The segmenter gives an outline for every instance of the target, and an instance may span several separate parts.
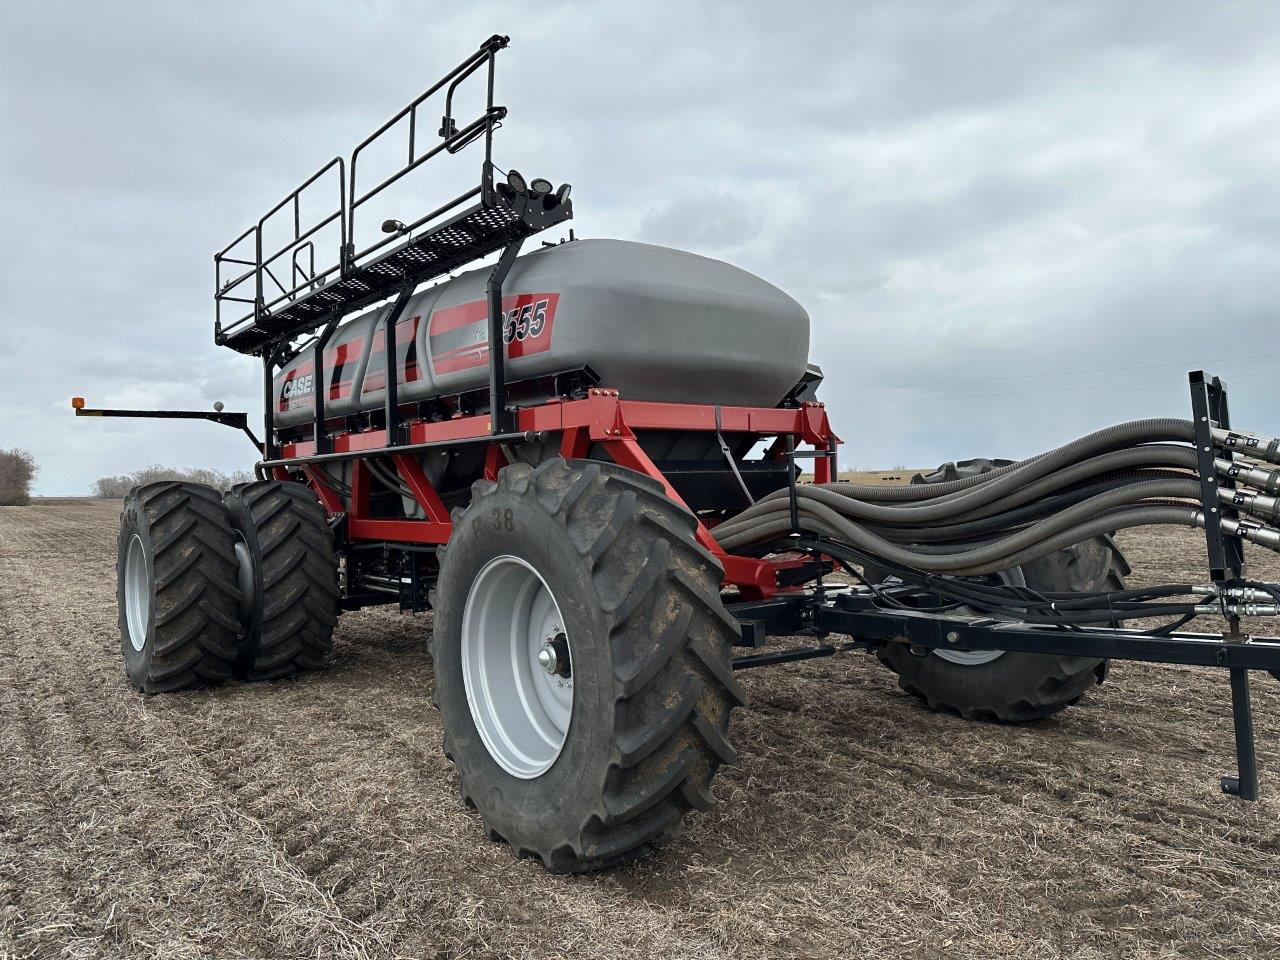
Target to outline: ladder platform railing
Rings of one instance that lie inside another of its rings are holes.
[[[246,354],[267,355],[282,343],[314,331],[341,316],[448,273],[573,216],[566,186],[553,193],[528,191],[519,175],[508,175],[508,183],[495,183],[491,137],[508,112],[493,102],[495,55],[508,44],[508,38],[496,35],[357,145],[348,159],[334,157],[276,204],[253,226],[215,254],[215,342]],[[485,144],[479,183],[407,224],[391,219],[381,224],[385,237],[357,247],[356,212],[436,157],[457,154],[475,141]],[[373,186],[365,188],[357,180],[357,162],[371,147],[407,131],[405,161]],[[454,97],[465,80],[476,75],[485,77],[484,104],[473,119],[461,124],[454,117]],[[420,116],[426,103],[443,97],[443,111],[435,145],[422,146]]]

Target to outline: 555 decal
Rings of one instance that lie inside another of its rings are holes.
[[[429,321],[428,332],[432,367],[435,376],[486,365],[488,361],[488,305],[484,299],[435,310]],[[551,346],[555,314],[558,303],[558,292],[512,294],[502,299],[502,334],[507,358],[514,359],[547,351]]]
[[[547,327],[548,311],[551,301],[549,297],[544,298],[531,303],[527,303],[504,312],[503,338],[505,343],[521,342],[539,337]]]

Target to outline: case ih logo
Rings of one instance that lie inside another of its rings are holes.
[[[358,360],[362,355],[365,340],[361,335],[325,350],[324,360],[325,381],[327,385],[326,402],[348,397],[352,388],[352,380]],[[286,373],[283,382],[277,377],[278,397],[277,410],[283,411],[312,405],[314,401],[315,381],[312,362],[308,358]]]
[[[432,314],[429,324],[430,355],[434,373],[438,375],[486,365],[488,361],[488,308],[485,299],[441,309]],[[558,302],[558,293],[523,293],[503,298],[503,337],[508,358],[513,359],[550,350],[555,312]]]
[[[308,395],[312,392],[314,384],[314,374],[308,374],[285,381],[282,394],[285,400],[290,400]]]

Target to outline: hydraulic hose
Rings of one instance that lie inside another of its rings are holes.
[[[1045,609],[1061,623],[1065,611],[1031,590],[1005,585],[997,589],[954,579],[1008,570],[1089,539],[1131,527],[1166,524],[1193,526],[1205,524],[1198,453],[1189,443],[1195,440],[1192,423],[1177,418],[1133,421],[1101,430],[1043,454],[955,481],[904,486],[870,486],[839,482],[776,490],[714,529],[714,537],[725,550],[760,554],[798,531],[828,539],[833,557],[861,556],[859,562],[902,571],[908,582],[943,576],[953,585],[939,592],[959,604],[971,602],[995,609]],[[1217,492],[1220,504],[1268,520],[1280,520],[1280,499],[1246,489],[1236,492],[1229,485]],[[1151,605],[1152,595],[1128,599],[1113,595],[1105,600],[1111,612],[1141,608],[1141,615],[1194,615],[1193,605],[1173,603]],[[1280,550],[1280,529],[1222,516],[1222,532]],[[1215,472],[1221,477],[1271,481],[1273,472],[1216,459]],[[1093,605],[1097,598],[1084,598],[1077,606],[1079,623],[1107,619]]]
[[[1011,531],[1049,516],[1063,509],[1073,506],[1101,493],[1126,486],[1138,480],[1149,479],[1185,479],[1187,475],[1164,471],[1153,471],[1100,482],[1075,490],[1055,495],[1012,510],[961,523],[921,527],[867,526],[885,538],[896,542],[916,544],[940,543],[978,539],[1004,531]]]
[[[1020,462],[996,468],[982,475],[942,483],[895,486],[861,485],[842,482],[830,486],[839,487],[841,493],[859,500],[908,501],[932,499],[997,480],[1040,460],[1054,458],[1051,470],[1068,463],[1085,459],[1099,454],[1140,444],[1163,442],[1191,442],[1194,438],[1193,425],[1187,419],[1159,418],[1127,422],[1100,430],[1063,446]]]
[[[1116,513],[1113,509],[1153,497],[1178,498],[1197,496],[1199,488],[1196,480],[1145,480],[1101,493],[1013,534],[955,553],[931,554],[889,541],[832,508],[822,488],[805,488],[799,491],[802,506],[801,527],[808,530],[807,522],[816,518],[828,530],[838,530],[838,538],[878,556],[923,570],[975,573],[1002,570],[1090,537],[1133,525],[1134,516],[1162,516],[1174,518],[1142,522],[1195,524],[1195,507],[1140,506]],[[778,516],[743,529],[724,533],[718,539],[727,551],[769,537],[791,525],[787,504],[779,504]],[[1058,542],[1064,531],[1076,537],[1049,549],[1039,549],[1043,543]],[[1102,524],[1095,533],[1083,533],[1084,527],[1091,527]]]
[[[995,504],[1006,496],[1014,499],[993,509],[995,513],[1100,473],[1144,465],[1185,467],[1194,464],[1194,452],[1187,448],[1158,445],[1147,448],[1114,451],[1105,456],[1090,455],[1083,460],[1069,458],[1067,451],[1086,449],[1078,441],[1012,469],[996,479],[952,496],[932,497],[926,502],[897,506],[867,502],[850,494],[853,485],[835,483],[806,487],[808,491],[821,491],[823,501],[841,512],[868,522],[884,524],[920,525],[935,521],[959,517]],[[779,490],[766,496],[725,525],[735,530],[772,510],[775,503],[789,496],[786,490]],[[917,490],[944,487],[948,484],[916,485]],[[1092,435],[1100,438],[1095,444],[1111,442],[1101,434]],[[1170,423],[1190,425],[1185,421],[1166,421]],[[1048,479],[1059,472],[1064,475],[1053,480]],[[893,487],[884,489],[902,490],[908,487]],[[1032,486],[1039,479],[1047,482]]]
[[[1197,466],[1195,452],[1190,447],[1168,444],[1152,444],[1104,454],[1071,464],[1027,484],[1000,498],[1001,509],[1006,509],[1034,501],[1054,492],[1105,476],[1129,473],[1137,470],[1166,469],[1194,471]],[[955,521],[977,519],[992,514],[994,501],[954,517]],[[951,502],[968,493],[960,493],[912,504],[912,509],[944,502]]]
[[[930,520],[947,518],[960,511],[940,510],[930,507],[884,507],[866,504],[843,495],[832,488],[836,485],[803,486],[797,489],[798,496],[806,500],[817,501],[841,515],[861,522],[900,523],[920,525]],[[743,530],[747,530],[767,514],[790,509],[785,491],[778,491],[717,529],[717,537],[723,544]],[[1153,481],[1172,484],[1171,490],[1192,492],[1149,493],[1145,496],[1199,497],[1199,484],[1187,480],[1190,486],[1180,485],[1180,481]],[[990,499],[983,495],[989,489],[995,490],[994,483],[991,488],[984,488],[967,496],[979,495],[989,503]],[[1128,486],[1154,490],[1158,488],[1145,486],[1149,481],[1139,481]],[[1016,474],[1010,474],[996,484],[1016,478]],[[1119,502],[1134,502],[1122,498]]]
[[[835,523],[803,514],[800,519],[801,530],[859,546],[868,555],[917,569],[957,575],[974,576],[999,572],[1060,550],[1086,539],[1132,527],[1151,525],[1174,525],[1197,526],[1197,511],[1193,507],[1177,506],[1133,507],[1120,513],[1105,515],[1065,531],[1024,550],[998,560],[977,563],[964,553],[941,557],[927,556],[890,543],[835,515]],[[754,533],[772,539],[791,530],[789,517],[763,523],[752,533],[722,544],[729,551],[751,543]]]

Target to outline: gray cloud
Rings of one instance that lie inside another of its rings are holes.
[[[1184,366],[1211,361],[1232,383],[1237,420],[1280,430],[1273,299],[1280,274],[1280,16],[1273,4],[1117,3],[659,3],[643,5],[471,4],[441,11],[410,4],[81,3],[0,6],[0,181],[7,223],[0,240],[0,323],[7,354],[0,386],[0,446],[28,446],[43,464],[42,493],[83,493],[95,477],[160,460],[235,469],[253,454],[241,438],[214,426],[74,421],[65,402],[75,392],[105,404],[205,405],[216,398],[257,412],[256,362],[212,347],[211,253],[325,160],[349,147],[491,32],[513,35],[500,67],[499,96],[512,110],[497,159],[574,183],[579,235],[641,238],[728,259],[779,284],[811,311],[814,357],[828,373],[827,396],[851,463],[922,465],[971,454],[1024,455],[1111,420],[1184,412]],[[426,184],[401,195],[405,210],[433,199]]]

